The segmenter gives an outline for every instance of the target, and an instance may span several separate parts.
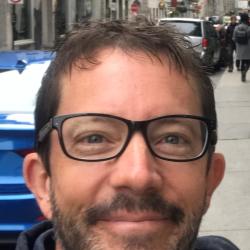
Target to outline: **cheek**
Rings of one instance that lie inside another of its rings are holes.
[[[205,167],[199,165],[193,164],[190,166],[184,163],[180,163],[177,165],[182,164],[181,169],[179,165],[174,167],[166,172],[169,172],[165,174],[165,181],[166,179],[165,188],[165,197],[176,203],[179,206],[188,213],[195,212],[199,210],[204,203],[206,191],[206,176]]]
[[[96,167],[77,165],[72,166],[72,164],[62,167],[63,176],[59,174],[55,174],[52,178],[52,188],[53,188],[58,206],[71,209],[73,207],[81,209],[89,208],[91,206],[95,204],[99,201],[102,194],[103,187],[106,180],[106,175],[100,171],[94,170]]]
[[[60,207],[67,208],[79,207],[83,208],[88,207],[96,203],[100,199],[101,193],[104,189],[103,187],[106,182],[108,174],[107,168],[104,163],[90,163],[86,162],[76,161],[65,156],[58,144],[54,143],[51,148],[54,148],[51,152],[50,162],[51,172],[51,188],[53,189],[57,204]]]

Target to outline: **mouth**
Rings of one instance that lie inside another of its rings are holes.
[[[148,192],[139,197],[137,196],[120,193],[115,196],[109,204],[100,204],[92,207],[87,210],[86,213],[87,222],[89,226],[95,226],[100,229],[100,228],[115,234],[120,234],[121,236],[128,235],[132,236],[136,234],[139,236],[152,235],[155,233],[164,232],[166,233],[178,228],[183,221],[185,215],[183,211],[172,203],[166,201],[158,194],[154,192]]]
[[[123,235],[136,234],[151,234],[162,230],[173,223],[167,218],[163,217],[159,214],[151,212],[133,212],[119,211],[114,213],[109,216],[98,221],[97,225],[98,224],[117,234],[118,233]]]

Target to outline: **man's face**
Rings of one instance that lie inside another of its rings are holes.
[[[56,131],[52,131],[51,136],[50,162],[51,174],[46,180],[50,196],[48,205],[50,212],[45,215],[54,219],[57,236],[57,249],[73,250],[80,249],[102,250],[113,249],[120,250],[127,249],[140,250],[145,249],[190,250],[193,241],[196,237],[201,218],[207,207],[213,190],[217,184],[213,179],[213,158],[210,171],[207,175],[207,155],[196,161],[184,162],[174,162],[158,159],[151,154],[140,132],[136,132],[131,139],[124,153],[119,157],[108,161],[92,162],[83,162],[70,159],[62,152]],[[136,121],[145,120],[160,116],[177,114],[202,115],[201,106],[196,88],[190,83],[172,66],[170,71],[167,60],[162,64],[157,60],[149,59],[144,53],[139,53],[131,57],[118,50],[105,50],[99,56],[100,64],[88,70],[73,69],[72,75],[65,75],[62,79],[62,94],[57,115],[90,112],[109,114]]]
[[[237,17],[233,16],[231,17],[231,21],[233,24],[236,23],[236,18]]]

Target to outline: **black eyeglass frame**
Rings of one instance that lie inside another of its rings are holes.
[[[162,116],[147,120],[139,121],[133,121],[117,116],[108,114],[96,113],[76,113],[74,114],[59,115],[53,117],[42,127],[38,133],[38,143],[42,143],[47,135],[54,129],[58,130],[57,131],[60,145],[65,155],[72,159],[80,161],[91,162],[107,161],[112,159],[117,158],[124,152],[132,137],[135,131],[139,131],[141,132],[146,143],[148,148],[152,155],[163,160],[171,161],[176,162],[186,162],[196,160],[202,157],[206,152],[209,146],[209,145],[213,146],[217,143],[216,121],[202,116],[190,115],[179,114]],[[62,127],[64,122],[68,119],[81,116],[95,116],[106,117],[122,121],[128,126],[128,133],[127,138],[123,146],[118,153],[111,157],[98,159],[97,160],[89,159],[83,159],[75,157],[69,154],[66,149],[64,144],[62,132]],[[165,118],[187,118],[197,120],[204,122],[207,126],[207,139],[204,146],[202,151],[197,156],[187,159],[173,159],[161,156],[154,152],[148,140],[147,133],[147,128],[151,122]]]

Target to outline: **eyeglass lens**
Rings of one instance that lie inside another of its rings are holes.
[[[163,158],[175,159],[180,160],[193,158],[197,156],[202,152],[206,142],[207,132],[207,128],[206,124],[202,121],[194,119],[181,117],[179,118],[164,118],[153,122],[149,124],[147,131],[147,136],[150,146],[155,153],[159,156]]]
[[[127,124],[119,120],[108,117],[96,116],[81,116],[68,119],[64,121],[62,129],[62,134],[65,148],[68,154],[76,158],[90,160],[95,160],[107,158],[111,157],[119,153],[123,146],[126,140],[128,133],[128,128]]]

